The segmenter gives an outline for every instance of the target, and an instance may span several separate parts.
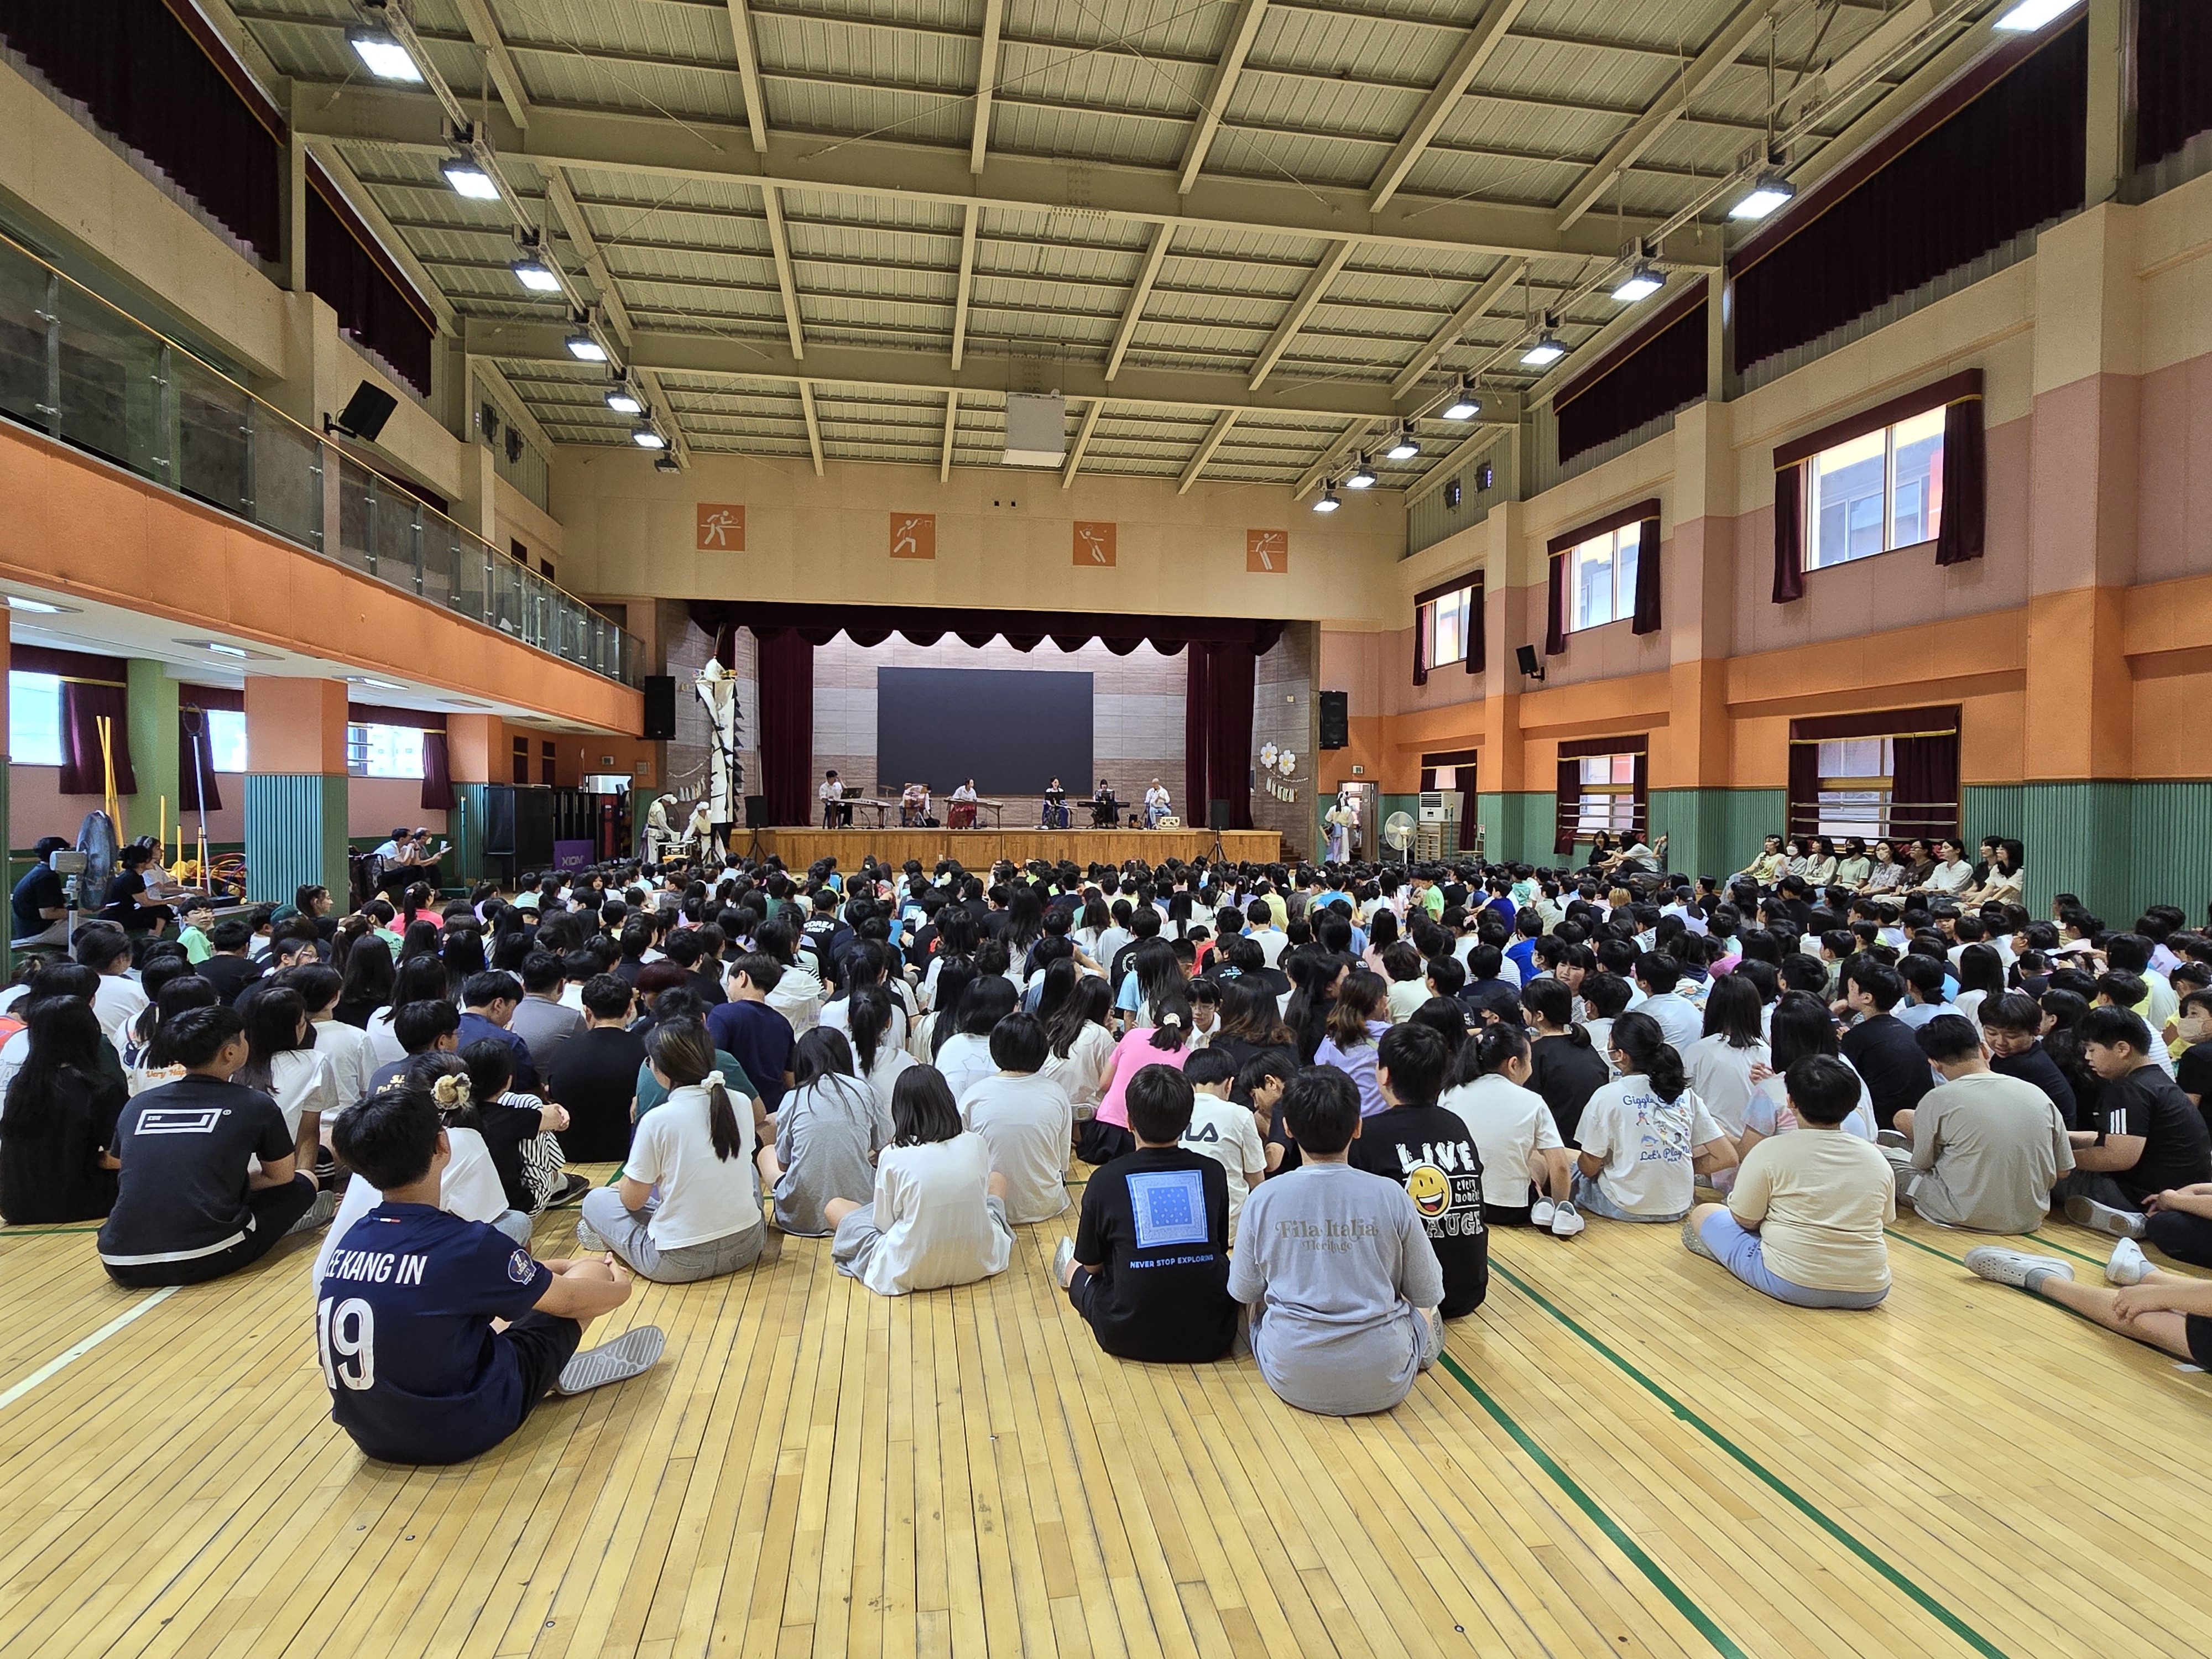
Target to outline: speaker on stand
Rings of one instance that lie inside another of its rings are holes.
[[[1338,750],[1348,747],[1348,693],[1341,690],[1322,690],[1318,695],[1318,746],[1323,750]]]
[[[642,737],[647,741],[671,741],[676,738],[676,705],[674,677],[667,675],[646,676],[640,683],[643,699]]]

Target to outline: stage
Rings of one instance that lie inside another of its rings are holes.
[[[762,851],[781,856],[787,868],[799,872],[825,856],[836,858],[842,871],[856,868],[869,854],[896,867],[911,858],[930,869],[941,859],[954,859],[969,870],[983,870],[1001,859],[1024,865],[1033,860],[1116,866],[1134,859],[1156,866],[1172,858],[1188,861],[1209,855],[1217,837],[1208,830],[933,830],[893,827],[832,830],[785,828],[759,831]],[[1219,837],[1224,854],[1231,861],[1273,862],[1281,860],[1280,837],[1275,831],[1222,831]],[[749,845],[749,834],[740,829],[732,837],[735,849],[743,854]]]

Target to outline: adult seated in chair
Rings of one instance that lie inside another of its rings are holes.
[[[55,854],[70,849],[70,844],[64,837],[50,836],[40,838],[33,847],[36,862],[12,890],[15,949],[37,947],[66,948],[69,941],[68,911],[64,878],[52,867]]]
[[[1159,778],[1154,777],[1145,792],[1143,821],[1146,828],[1157,828],[1162,819],[1173,814],[1170,797]]]
[[[947,826],[953,829],[972,829],[975,825],[977,815],[977,793],[974,780],[970,777],[951,792]]]
[[[1120,806],[1109,781],[1102,777],[1091,802],[1092,827],[1102,829],[1118,828]]]
[[[1066,802],[1066,792],[1059,778],[1055,775],[1044,793],[1041,823],[1041,827],[1064,830],[1069,826],[1069,815]]]
[[[929,787],[926,783],[910,782],[904,788],[901,798],[900,821],[902,826],[915,827],[927,824],[929,821],[931,800]]]
[[[826,770],[824,781],[817,791],[822,805],[823,826],[825,830],[850,826],[852,808],[843,804],[844,787],[836,770],[832,769]]]

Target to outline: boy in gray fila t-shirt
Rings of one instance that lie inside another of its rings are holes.
[[[1442,1346],[1442,1327],[1435,1312],[1445,1295],[1443,1275],[1423,1223],[1403,1185],[1348,1166],[1346,1152],[1360,1127],[1358,1090],[1345,1073],[1331,1066],[1303,1069],[1289,1083],[1281,1103],[1285,1122],[1304,1159],[1301,1168],[1254,1188],[1242,1212],[1229,1283],[1230,1295],[1250,1309],[1252,1348],[1262,1376],[1278,1395],[1297,1407],[1322,1414],[1351,1415],[1389,1410],[1409,1394],[1418,1372],[1433,1363]]]

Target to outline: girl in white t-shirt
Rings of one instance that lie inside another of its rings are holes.
[[[823,1208],[835,1230],[831,1255],[838,1271],[881,1295],[892,1296],[978,1281],[1004,1271],[1009,1266],[1015,1236],[1006,1215],[1006,1179],[991,1170],[989,1149],[980,1134],[965,1129],[945,1078],[933,1066],[917,1066],[902,1074],[892,1095],[893,1143],[878,1158],[873,1198],[867,1205],[833,1197]]]
[[[1608,1060],[1621,1075],[1593,1093],[1577,1125],[1581,1151],[1572,1194],[1578,1209],[1619,1221],[1678,1222],[1687,1215],[1694,1200],[1695,1176],[1729,1168],[1737,1162],[1735,1148],[1689,1085],[1680,1054],[1666,1042],[1656,1018],[1632,1011],[1613,1019],[1607,1038]]]
[[[598,1188],[585,1196],[578,1233],[583,1249],[611,1251],[640,1276],[664,1283],[688,1283],[731,1273],[780,1254],[780,1236],[772,1249],[760,1199],[750,1115],[735,1111],[715,1064],[714,1043],[699,1020],[686,1018],[658,1024],[647,1039],[647,1059],[653,1075],[670,1091],[666,1099],[639,1120],[618,1186]]]
[[[893,1091],[898,1076],[918,1062],[894,1039],[896,1010],[886,987],[867,987],[856,989],[848,1002],[848,1034],[854,1059],[856,1075],[867,1083],[875,1097],[879,1115],[888,1123]]]
[[[1047,1024],[1048,1050],[1042,1074],[1059,1085],[1069,1099],[1079,1123],[1091,1118],[1103,1095],[1116,1040],[1107,1024],[1113,996],[1105,979],[1088,975],[1079,980]]]
[[[1731,973],[1716,977],[1711,983],[1703,1016],[1703,1035],[1681,1053],[1690,1085],[1724,1133],[1734,1135],[1741,1132],[1744,1113],[1753,1091],[1755,1071],[1767,1066],[1770,1054],[1762,1032],[1762,1006],[1758,991],[1749,977]]]
[[[1543,1097],[1526,1087],[1532,1073],[1531,1048],[1524,1031],[1517,1026],[1494,1023],[1471,1035],[1460,1048],[1439,1103],[1465,1120],[1482,1161],[1484,1217],[1491,1224],[1534,1225],[1565,1237],[1583,1231],[1585,1224],[1571,1198],[1571,1164],[1553,1114]]]

